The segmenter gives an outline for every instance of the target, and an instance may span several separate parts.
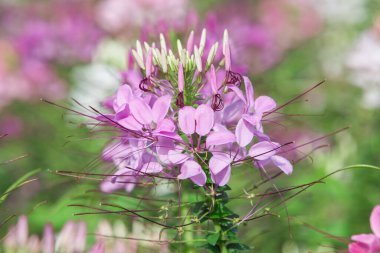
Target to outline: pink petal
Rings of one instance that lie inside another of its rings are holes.
[[[359,243],[350,243],[349,246],[349,253],[368,253],[368,247],[366,247],[363,245]]]
[[[87,238],[87,228],[86,223],[81,221],[77,225],[76,234],[74,238],[73,237],[74,241],[75,248],[74,252],[84,252],[85,250]]]
[[[159,122],[155,131],[158,132],[174,132],[176,128],[174,122],[170,119],[163,119],[163,120]]]
[[[276,108],[276,102],[271,98],[267,96],[261,96],[257,98],[255,102],[255,108],[254,108],[256,113],[261,113],[268,112]]]
[[[105,253],[105,246],[103,242],[96,242],[92,247],[89,252],[90,253]]]
[[[254,102],[254,92],[253,87],[251,81],[247,78],[249,77],[244,76],[245,89],[246,93],[247,107],[249,112],[252,112],[254,108],[255,103]]]
[[[211,65],[210,72],[210,80],[212,91],[213,94],[217,94],[218,92],[217,82],[216,78],[216,74],[215,69],[213,65]]]
[[[130,115],[130,111],[129,106],[130,105],[126,104],[122,107],[120,107],[120,109],[115,115],[114,119],[117,121],[127,117]]]
[[[202,186],[206,183],[207,178],[204,172],[201,167],[197,162],[191,160],[187,160],[181,167],[181,173],[182,174],[178,175],[178,179],[186,179],[190,178],[195,184]]]
[[[146,67],[146,77],[147,77],[151,76],[152,72],[152,49],[150,48],[147,55],[145,67]]]
[[[204,136],[208,134],[212,128],[214,124],[214,112],[211,107],[203,104],[196,109],[195,114],[196,127],[196,131],[199,135]]]
[[[17,234],[16,236],[18,245],[26,245],[28,238],[28,230],[29,232],[28,225],[28,220],[26,216],[24,215],[23,215],[19,217],[16,227],[17,226],[16,232]]]
[[[178,179],[187,179],[196,175],[200,173],[201,169],[202,170],[200,165],[196,162],[192,160],[187,160],[181,167],[181,174],[178,175]]]
[[[253,157],[256,160],[262,161],[270,158],[276,154],[276,148],[279,147],[274,144],[274,143],[267,141],[262,141],[252,146],[249,151],[249,156]]]
[[[224,130],[220,131],[214,131],[208,135],[207,139],[206,140],[206,145],[207,147],[215,145],[221,145],[234,142],[235,140],[235,135],[229,131],[227,130]]]
[[[134,182],[135,177],[132,173],[130,169],[120,169],[113,175],[115,176],[110,176],[104,179],[100,186],[101,191],[106,193],[110,193],[123,188],[130,182]]]
[[[206,185],[205,184],[207,180],[206,174],[202,171],[200,173],[190,178],[194,183],[200,186]]]
[[[288,160],[283,157],[274,155],[274,156],[271,157],[273,163],[287,175],[289,175],[291,174],[293,170],[293,166],[292,165]]]
[[[243,114],[242,117],[244,120],[250,124],[252,125],[250,126],[256,126],[261,123],[260,122],[262,118],[262,114],[260,113],[256,113],[252,115],[248,114]],[[251,131],[253,132],[252,128]],[[249,128],[249,125],[248,126]]]
[[[129,104],[131,113],[136,120],[140,123],[145,125],[150,125],[153,120],[153,115],[152,110],[149,105],[145,103],[142,99],[133,99]]]
[[[374,234],[379,238],[380,238],[380,205],[377,205],[373,210],[370,217],[370,222],[371,228]]]
[[[187,47],[186,47],[188,52],[190,53],[188,54],[191,54],[193,49],[194,43],[194,32],[191,32],[188,38],[187,43]]]
[[[162,171],[163,169],[162,165],[156,162],[151,162],[144,164],[142,167],[142,172],[150,174],[158,173]]]
[[[54,249],[55,239],[53,228],[51,224],[46,224],[44,230],[44,232],[42,242],[42,252],[45,253],[54,253]]]
[[[211,173],[216,174],[220,173],[220,172],[231,164],[232,160],[230,156],[226,154],[220,153],[217,154],[213,154],[209,162],[209,168],[211,172]]]
[[[226,71],[230,71],[231,69],[231,61],[230,48],[229,44],[226,44],[225,49],[224,56],[225,54],[225,69]]]
[[[133,116],[130,116],[128,117],[118,121],[118,125],[119,124],[124,127],[131,130],[138,131],[142,129],[142,125],[138,122],[136,120]]]
[[[247,102],[243,93],[239,87],[235,86],[230,86],[229,89],[231,89],[236,95],[236,96],[246,104]]]
[[[107,122],[108,123],[114,120],[115,120],[115,115],[111,114],[105,114],[97,116],[96,115],[96,120],[103,122]]]
[[[196,111],[193,107],[189,106],[186,106],[179,110],[178,117],[178,121],[179,127],[185,134],[190,135],[194,133],[195,131],[195,120],[194,115],[195,117],[195,111]]]
[[[161,136],[164,137],[177,141],[181,142],[182,140],[182,139],[176,132],[172,132],[160,131],[161,132],[157,132],[153,133],[157,136]]]
[[[350,238],[354,241],[370,246],[376,241],[376,236],[372,234],[361,234],[357,235],[354,235]]]
[[[130,182],[125,183],[125,187],[124,187],[127,192],[131,192],[136,186],[137,178],[135,177],[136,178],[131,178],[130,176],[129,181]]]
[[[217,174],[215,174],[211,173],[211,177],[214,183],[220,186],[223,186],[227,184],[230,178],[231,174],[231,167],[229,166],[225,168],[222,171]]]
[[[115,100],[114,99],[113,107],[115,111],[116,112],[120,111],[121,108],[125,106],[125,104],[128,104],[133,97],[133,93],[131,87],[128,85],[121,85],[118,89]]]
[[[235,102],[226,106],[222,112],[223,112],[223,119],[222,117],[223,122],[228,123],[236,122],[241,118],[243,110],[241,109],[244,108],[244,105],[242,101],[239,100]]]
[[[152,109],[153,117],[154,122],[157,123],[161,122],[165,117],[167,114],[170,107],[171,101],[171,96],[167,95],[165,96],[159,97],[154,104]]]
[[[237,125],[235,130],[236,140],[238,144],[242,147],[244,147],[248,145],[252,140],[254,136],[253,134],[248,127],[246,122],[242,119],[240,119]]]
[[[175,164],[179,164],[183,163],[189,159],[191,157],[187,154],[183,154],[181,149],[177,150],[170,150],[168,153],[168,158],[171,163]]]
[[[184,75],[182,63],[179,64],[178,73],[178,90],[181,92],[185,91],[184,90],[184,83],[185,85]]]

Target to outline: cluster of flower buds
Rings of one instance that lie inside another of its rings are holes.
[[[21,216],[18,220],[17,224],[9,229],[9,231],[4,240],[4,252],[17,252],[52,253],[57,251],[60,252],[84,252],[86,247],[87,235],[86,223],[81,222],[76,223],[72,221],[67,222],[57,237],[55,235],[51,224],[46,224],[45,227],[42,239],[41,239],[36,235],[29,235],[28,221],[26,216]]]
[[[78,252],[101,253],[111,252],[115,253],[132,252],[137,252],[139,242],[135,240],[129,241],[125,239],[129,235],[126,226],[121,221],[116,221],[113,225],[103,219],[98,225],[95,241],[92,245],[88,246],[87,225],[82,221],[75,222],[69,220],[63,227],[59,233],[55,234],[51,224],[46,223],[42,239],[35,235],[29,235],[28,220],[26,216],[21,216],[18,220],[17,224],[11,227],[5,237],[2,252],[9,253],[20,252],[43,253],[52,253],[56,252],[69,253]],[[133,234],[137,234],[134,230]]]
[[[109,192],[123,188],[130,191],[143,180],[151,181],[153,177],[171,180],[181,180],[190,179],[197,185],[214,184],[220,186],[227,184],[230,178],[232,167],[244,163],[250,163],[260,170],[265,170],[267,166],[276,166],[286,174],[292,173],[292,164],[279,154],[284,153],[281,144],[274,142],[264,131],[265,118],[277,110],[276,102],[268,96],[261,96],[254,98],[253,86],[248,78],[232,71],[232,67],[228,32],[225,30],[222,49],[223,59],[219,62],[213,62],[219,48],[217,42],[205,52],[206,31],[203,30],[199,45],[194,45],[194,32],[190,33],[185,49],[178,39],[176,53],[167,47],[168,43],[163,35],[160,36],[160,47],[144,43],[144,50],[139,41],[132,52],[141,72],[146,75],[140,77],[140,82],[132,82],[121,85],[114,96],[104,104],[113,112],[109,114],[101,114],[97,118],[101,123],[118,129],[122,136],[104,150],[103,159],[114,163],[117,170],[113,176],[108,176],[101,185],[102,191]]]

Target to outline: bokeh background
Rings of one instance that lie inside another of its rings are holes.
[[[208,36],[221,38],[224,28],[229,29],[233,51],[233,60],[241,72],[252,78],[256,94],[268,94],[282,104],[323,79],[327,81],[322,86],[304,96],[302,100],[284,109],[289,114],[286,125],[275,129],[277,137],[300,142],[327,134],[343,127],[350,126],[349,130],[326,138],[327,147],[314,152],[311,158],[298,163],[292,176],[279,181],[279,186],[295,185],[316,180],[333,171],[352,164],[380,165],[380,3],[376,0],[196,0],[104,0],[100,1],[82,0],[1,0],[0,5],[0,135],[8,134],[0,139],[0,192],[4,192],[13,183],[28,172],[39,169],[34,177],[38,179],[13,192],[0,207],[0,221],[12,215],[28,214],[31,232],[41,234],[45,223],[50,221],[58,231],[67,220],[74,219],[75,208],[66,206],[78,200],[91,199],[85,192],[95,187],[87,182],[57,175],[55,170],[79,170],[98,157],[107,140],[103,138],[91,138],[90,129],[80,125],[81,119],[67,111],[42,102],[43,98],[71,107],[70,98],[74,98],[83,104],[98,107],[105,98],[112,94],[120,83],[120,72],[127,68],[128,52],[137,39],[152,41],[161,32],[187,36],[192,29],[199,33],[203,27],[208,28]],[[296,218],[332,235],[347,238],[356,233],[369,232],[368,217],[373,206],[380,203],[380,171],[361,169],[339,173],[311,188],[287,203],[287,214],[282,212],[280,217],[262,218],[241,229],[242,238],[258,252],[328,252],[346,248],[346,245],[300,223],[288,220],[287,215]],[[103,217],[87,215],[80,218],[86,221],[90,229],[94,229],[101,218],[115,219],[108,214]],[[17,221],[15,217],[0,227],[0,237],[4,236],[9,225]],[[234,180],[230,187],[239,187],[240,181]]]

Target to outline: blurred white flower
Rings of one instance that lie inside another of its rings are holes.
[[[355,85],[363,89],[364,94],[362,103],[365,108],[373,108],[380,107],[380,36],[373,30],[363,33],[355,44],[352,51],[348,55],[346,63],[351,72],[349,77],[351,82]]]
[[[346,55],[350,50],[353,34],[355,30],[352,26],[362,23],[367,18],[367,6],[368,0],[321,0],[317,1],[314,1],[316,9],[318,10],[324,21],[326,27],[324,32],[321,37],[321,45],[319,47],[319,57],[325,77],[329,79],[341,79],[344,75]]]
[[[368,1],[366,0],[319,0],[314,2],[316,7],[319,11],[321,16],[324,17],[327,22],[332,23],[340,23],[353,24],[360,23],[365,18],[367,14],[366,5]]]
[[[78,67],[73,70],[72,75],[74,81],[75,87],[71,91],[70,97],[75,99],[85,106],[91,106],[98,107],[103,102],[105,97],[112,94],[115,89],[120,85],[119,76],[119,71],[115,68],[105,64],[99,63],[94,63],[94,64]]]

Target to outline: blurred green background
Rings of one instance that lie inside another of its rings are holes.
[[[295,28],[295,30],[281,30],[272,49],[281,47],[281,40],[288,40],[291,45],[281,49],[279,59],[264,69],[255,62],[248,61],[248,74],[252,79],[256,94],[268,94],[280,104],[284,103],[320,81],[327,80],[322,86],[304,96],[300,101],[284,108],[284,112],[302,116],[287,117],[285,128],[273,128],[279,136],[289,141],[295,135],[301,144],[303,136],[321,136],[350,125],[348,130],[328,138],[324,142],[330,146],[312,153],[312,159],[307,159],[297,164],[293,176],[275,181],[278,187],[294,186],[316,180],[333,171],[352,164],[380,165],[380,71],[379,67],[380,57],[380,21],[376,19],[380,12],[380,3],[376,0],[324,0],[320,1],[310,1],[307,8],[311,8],[318,19],[318,29],[313,34],[292,40],[288,37],[306,30],[292,22],[280,28]],[[10,185],[27,172],[38,169],[37,180],[13,192],[0,208],[0,221],[12,215],[28,214],[31,231],[40,234],[46,222],[52,222],[55,229],[60,229],[68,219],[84,219],[92,230],[102,217],[89,215],[78,217],[72,215],[79,210],[66,205],[76,202],[97,203],[87,191],[97,187],[90,181],[76,179],[55,174],[55,170],[80,170],[93,160],[98,159],[107,139],[85,139],[91,136],[88,128],[80,125],[81,119],[61,109],[40,101],[41,93],[30,99],[12,99],[0,108],[0,132],[10,134],[0,139],[0,192],[5,192]],[[271,216],[253,221],[240,230],[243,241],[255,248],[255,252],[330,252],[348,247],[347,246],[314,230],[287,218],[294,217],[334,236],[348,238],[353,234],[370,232],[368,218],[373,207],[380,203],[380,171],[368,169],[355,169],[339,173],[312,187],[287,203],[287,214],[282,207],[279,218]],[[126,36],[125,29],[110,32],[99,24],[99,20],[93,19],[103,34],[93,52],[93,56],[86,61],[70,63],[58,63],[49,60],[49,64],[56,64],[54,71],[66,84],[67,94],[57,103],[71,106],[68,98],[86,99],[90,96],[95,99],[84,102],[97,105],[118,86],[118,71],[124,68],[125,54],[128,47],[133,44],[140,27],[136,24]],[[198,16],[197,27],[201,27],[211,11],[217,16],[217,25],[227,24],[233,28],[241,24],[234,19],[247,15],[249,20],[259,20],[265,9],[258,1],[220,1],[210,0],[187,3],[184,13],[194,9]],[[4,7],[12,6],[13,13],[27,5],[33,5],[32,1],[20,1],[16,4],[3,1],[0,12],[3,16],[11,12]],[[2,23],[1,42],[15,43],[6,36],[11,36]],[[0,99],[8,94],[1,86],[9,86],[7,79],[2,78],[0,84]],[[0,236],[5,236],[8,226],[15,222],[15,217],[1,227]],[[243,181],[235,179],[230,183],[231,188],[243,186]],[[95,8],[100,2],[89,1],[87,8]],[[248,58],[260,57],[259,47]],[[248,5],[251,9],[240,13],[238,9]],[[286,23],[278,16],[278,24]],[[104,75],[97,73],[99,65],[101,70]],[[291,19],[298,13],[285,17]],[[117,219],[109,214],[106,218]],[[271,15],[280,15],[275,10]],[[292,2],[298,6],[299,1]]]

